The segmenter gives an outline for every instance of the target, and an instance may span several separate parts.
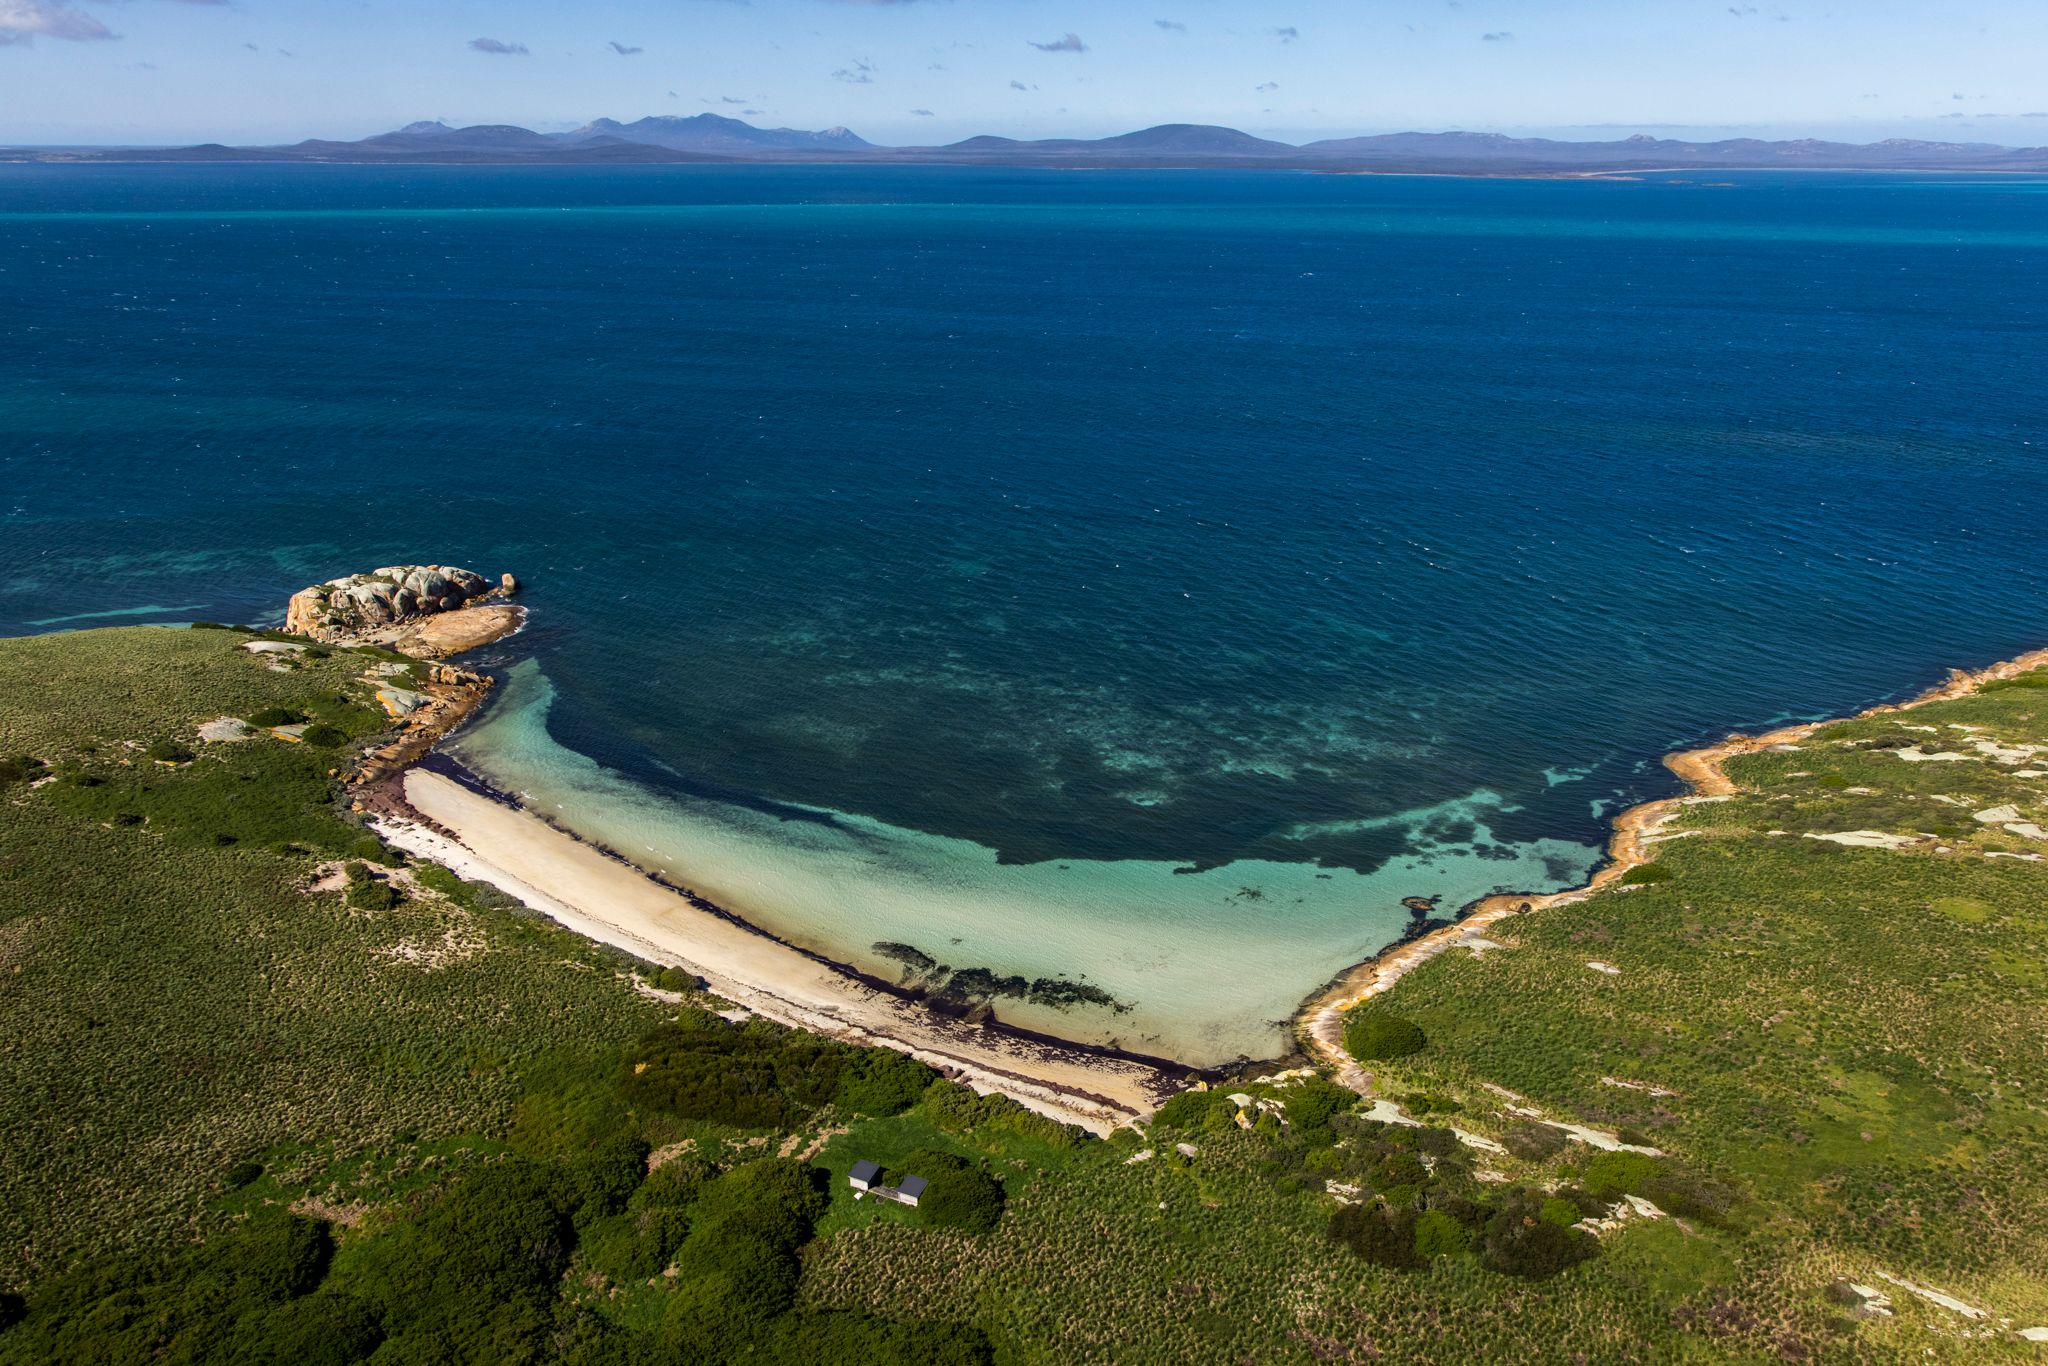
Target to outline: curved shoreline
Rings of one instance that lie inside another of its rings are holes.
[[[435,747],[479,711],[495,680],[451,668],[454,697],[353,783],[356,806],[389,841],[528,902],[565,926],[653,961],[687,967],[723,996],[778,1022],[848,1040],[900,1048],[984,1090],[999,1090],[1036,1110],[1101,1133],[1146,1116],[1173,1091],[1228,1073],[1024,1029],[992,1018],[973,1022],[934,1008],[917,993],[782,939],[690,890],[582,837],[498,791]],[[1803,739],[1823,727],[1969,695],[1986,683],[2048,666],[2048,647],[1972,671],[1952,670],[1944,681],[1905,701],[1875,704],[1852,714],[1783,726],[1755,735],[1735,733],[1712,745],[1665,754],[1662,761],[1686,786],[1679,794],[1634,805],[1613,818],[1605,859],[1582,886],[1545,894],[1496,893],[1472,902],[1455,922],[1398,942],[1343,971],[1304,1001],[1291,1020],[1297,1055],[1243,1066],[1283,1065],[1301,1058],[1331,1067],[1341,1082],[1364,1091],[1371,1079],[1341,1048],[1344,1012],[1385,991],[1418,966],[1508,917],[1581,901],[1652,858],[1662,827],[1692,804],[1726,799],[1738,790],[1721,767],[1730,758]],[[554,870],[562,887],[515,866],[542,844],[586,860],[581,877]],[[513,823],[482,836],[478,827],[495,824],[486,807]],[[427,811],[414,799],[417,791],[434,792]],[[590,881],[599,864],[610,876]]]
[[[1346,1084],[1362,1090],[1370,1079],[1342,1048],[1344,1012],[1390,989],[1405,975],[1462,941],[1509,917],[1581,901],[1651,860],[1663,826],[1691,805],[1728,799],[1740,790],[1721,767],[1729,759],[1804,739],[1824,727],[1969,696],[1986,684],[2048,667],[2048,648],[2041,648],[1971,671],[1951,669],[1945,680],[1904,701],[1875,704],[1848,715],[1792,724],[1754,735],[1733,732],[1715,744],[1667,753],[1662,762],[1687,785],[1682,793],[1632,806],[1615,817],[1605,860],[1582,886],[1548,894],[1498,893],[1475,902],[1456,921],[1391,948],[1348,969],[1304,1003],[1294,1022],[1297,1040],[1312,1060],[1332,1067]]]
[[[791,941],[662,874],[646,868],[609,846],[580,834],[494,786],[448,754],[435,750],[425,755],[415,767],[448,779],[481,797],[534,820],[688,902],[693,908],[812,962],[869,989],[926,1011],[936,1020],[968,1026],[1022,1044],[1084,1055],[1095,1059],[1153,1069],[1164,1077],[1171,1073],[1190,1081],[1227,1076],[1227,1069],[1202,1067],[1168,1057],[1142,1053],[1106,1044],[1094,1044],[1020,1026],[991,1013],[982,1020],[973,1019],[973,1005],[955,1012],[935,1004],[941,997],[891,981]],[[407,803],[414,820],[426,820]]]
[[[387,797],[370,813],[373,826],[387,842],[512,895],[565,927],[653,962],[682,967],[706,983],[714,994],[779,1023],[862,1044],[882,1044],[905,1051],[982,1090],[997,1090],[1058,1119],[1102,1133],[1149,1114],[1164,1096],[1182,1088],[1193,1069],[1166,1070],[1148,1060],[1103,1054],[1060,1040],[950,1018],[708,908],[683,890],[656,880],[616,855],[558,829],[524,808],[504,803],[440,773],[415,767],[401,777],[403,807]]]

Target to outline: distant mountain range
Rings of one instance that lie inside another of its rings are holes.
[[[941,146],[894,147],[872,144],[842,126],[820,131],[759,128],[740,120],[706,113],[688,117],[656,116],[625,123],[603,117],[567,133],[541,133],[513,125],[451,126],[425,121],[357,141],[310,140],[284,146],[0,150],[0,160],[526,164],[776,163],[781,162],[1080,166],[1277,168],[1480,175],[1607,174],[1656,169],[1823,169],[2048,171],[2048,149],[1901,139],[1859,145],[1809,139],[1690,142],[1638,135],[1611,142],[1577,142],[1470,132],[1399,133],[1288,144],[1209,124],[1165,124],[1107,138],[1022,140],[984,135]]]

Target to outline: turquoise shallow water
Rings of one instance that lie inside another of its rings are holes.
[[[1838,712],[2043,642],[2041,375],[2048,310],[2048,198],[2036,178],[1747,175],[1611,183],[971,170],[0,167],[0,631],[275,613],[291,588],[359,566],[430,557],[527,578],[534,625],[493,657],[513,672],[501,710],[461,745],[464,761],[593,835],[701,885],[785,935],[884,972],[878,939],[1000,974],[1081,976],[1131,1005],[1027,1020],[1204,1060],[1272,1047],[1295,1000],[1409,923],[1401,897],[1556,887],[1581,877],[1616,806],[1667,790],[1657,754],[1736,726]]]

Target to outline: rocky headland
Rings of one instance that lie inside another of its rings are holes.
[[[515,576],[504,573],[495,583],[470,570],[443,565],[399,565],[341,577],[300,590],[289,600],[284,630],[327,644],[374,644],[422,659],[440,659],[476,648],[514,632],[523,624],[524,610],[508,601],[520,588]]]

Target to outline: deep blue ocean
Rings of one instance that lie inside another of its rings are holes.
[[[1407,924],[1399,897],[1564,885],[1584,873],[1617,805],[1670,790],[1660,753],[1735,728],[1846,711],[2047,641],[2048,179],[1707,173],[1621,181],[1507,181],[1221,172],[1057,172],[927,168],[461,168],[0,166],[0,634],[136,621],[275,619],[295,587],[380,563],[432,559],[526,579],[532,625],[488,657],[512,672],[498,719],[468,742],[472,764],[617,845],[593,783],[641,806],[645,856],[802,940],[854,958],[875,937],[952,947],[952,963],[1089,976],[1139,1008],[1095,1033],[1192,1053],[1234,1053],[1303,993]],[[1243,1008],[1177,1034],[1167,995],[1238,992]],[[776,882],[777,840],[819,861],[804,889]]]

